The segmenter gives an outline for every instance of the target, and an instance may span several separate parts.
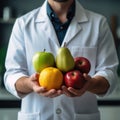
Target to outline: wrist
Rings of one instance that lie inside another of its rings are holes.
[[[15,85],[16,89],[18,93],[25,94],[29,93],[33,91],[32,86],[32,84],[30,82],[30,77],[23,77],[19,79],[18,79]]]
[[[95,81],[94,82],[93,89],[91,91],[96,94],[100,95],[101,94],[105,94],[109,88],[109,83],[108,82],[104,77],[100,76],[96,76],[96,77],[91,78]]]

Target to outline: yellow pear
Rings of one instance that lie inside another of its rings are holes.
[[[67,72],[73,69],[74,69],[75,64],[74,59],[70,51],[67,47],[61,47],[60,49],[59,47],[56,57],[56,67],[62,71],[63,72]]]

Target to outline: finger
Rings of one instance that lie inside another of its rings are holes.
[[[46,89],[43,87],[38,86],[40,85],[34,85],[33,87],[33,91],[39,94],[46,92]]]
[[[83,92],[88,91],[91,87],[93,83],[92,84],[93,81],[91,77],[92,76],[90,76],[87,74],[83,74],[84,77],[86,81],[85,85],[84,85],[82,89],[81,87],[81,92]]]
[[[30,76],[30,77],[32,80],[36,79],[36,73],[35,73]]]
[[[69,87],[68,90],[73,94],[76,96],[80,96],[86,92],[84,91],[83,91],[80,89],[75,89],[71,87]]]
[[[75,89],[71,87],[68,88],[69,91],[73,94],[77,96],[81,96],[82,95],[90,88],[91,84],[91,80],[92,80],[90,76],[88,74],[84,73],[83,75],[86,81],[86,82],[82,88],[80,89]]]
[[[63,93],[62,92],[61,90],[57,90],[55,93],[50,95],[49,97],[52,98],[59,96]]]
[[[38,80],[40,75],[39,73],[36,73],[35,76]]]
[[[50,97],[51,98],[56,97],[62,94],[61,93],[60,91],[56,91],[55,89],[51,89],[51,90],[41,93],[42,96],[46,97]]]
[[[46,97],[50,97],[55,94],[56,94],[56,90],[54,89],[52,89],[46,92],[42,93],[42,95]]]
[[[33,87],[35,83],[36,85],[40,86],[39,81],[39,74],[38,73],[34,73],[32,76],[31,74],[30,81],[32,81]]]
[[[64,94],[69,97],[75,97],[75,95],[71,92],[70,92],[66,86],[62,86],[63,94]]]
[[[76,96],[80,96],[84,94],[88,89],[89,91],[90,86],[91,88],[92,78],[87,74],[85,73],[83,74],[86,81],[86,82],[82,88],[80,89],[75,89],[71,87],[67,88],[69,89],[64,89],[64,90],[66,94],[71,96],[71,95],[74,96],[72,95]],[[70,93],[71,93],[72,94],[70,94]]]
[[[79,95],[79,91],[71,87],[70,88],[69,86],[68,91],[77,96]]]
[[[35,73],[31,75],[30,79],[33,80],[38,80],[39,78],[39,73]]]
[[[85,73],[83,75],[86,81],[90,81],[91,80],[91,76]]]
[[[68,96],[69,96],[70,93],[69,92],[66,86],[62,86],[63,93]]]

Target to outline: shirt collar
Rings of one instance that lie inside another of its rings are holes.
[[[49,16],[50,20],[57,19],[58,19],[58,18],[56,14],[53,10],[48,2],[47,3],[47,15]],[[67,14],[67,16],[68,20],[72,20],[73,16],[74,18],[75,12],[75,1],[74,1],[69,10]]]

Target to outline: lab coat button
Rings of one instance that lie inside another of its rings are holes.
[[[52,13],[51,16],[53,19],[55,17],[54,13]]]
[[[59,108],[56,109],[56,114],[61,114],[62,110]]]
[[[62,26],[60,26],[60,28],[62,31],[64,27]]]

